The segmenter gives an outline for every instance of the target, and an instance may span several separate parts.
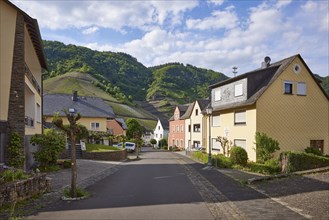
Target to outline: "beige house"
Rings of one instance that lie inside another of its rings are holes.
[[[112,107],[105,103],[102,99],[94,97],[84,97],[78,96],[78,92],[74,91],[72,95],[64,94],[44,94],[43,98],[44,102],[44,107],[43,114],[46,122],[51,123],[55,114],[58,113],[60,117],[62,117],[64,125],[69,123],[63,110],[65,109],[73,113],[80,113],[81,117],[78,122],[80,124],[86,127],[90,131],[94,131],[107,132],[107,121],[115,118],[115,115],[113,111]]]
[[[42,133],[42,71],[48,69],[45,57],[41,38],[38,26],[37,21],[18,8],[7,0],[1,0],[0,6],[0,84],[0,163],[7,161],[7,154],[6,149],[8,145],[10,136],[13,132],[17,132],[24,142],[23,144],[26,159],[25,168],[28,168],[34,161],[30,152],[35,150],[29,143],[30,137],[35,134]]]
[[[185,120],[185,129],[184,127],[185,133],[185,149],[189,150],[193,150],[202,148],[206,148],[205,143],[206,145],[204,134],[203,136],[204,128],[204,116],[203,112],[209,103],[209,100],[196,100],[196,101],[189,105],[189,106],[185,113],[181,118],[181,120]]]
[[[219,143],[214,140],[218,136],[222,136],[226,137],[236,145],[245,148],[248,154],[249,160],[256,161],[255,144],[255,132],[264,132],[279,142],[281,151],[291,150],[302,151],[309,146],[318,148],[326,154],[329,154],[329,98],[317,81],[302,57],[299,54],[271,64],[269,57],[266,57],[261,68],[215,84],[210,86],[211,90],[211,104],[213,108],[211,131],[211,139],[212,153],[222,153],[222,149]]]

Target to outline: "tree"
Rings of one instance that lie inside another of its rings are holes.
[[[130,118],[126,120],[126,124],[128,128],[127,131],[127,138],[129,139],[133,139],[134,137],[134,133],[137,132],[141,135],[143,130],[142,126],[139,123],[136,119],[134,119]]]
[[[216,138],[216,142],[220,142],[221,145],[223,150],[223,155],[225,156],[229,156],[230,152],[230,150],[232,147],[232,141],[230,141],[226,138],[228,137],[223,137],[219,136]]]
[[[59,117],[59,115],[58,114],[54,116],[53,123],[54,124],[68,135],[70,143],[71,143],[71,191],[71,197],[73,198],[77,197],[77,188],[76,184],[77,180],[77,176],[76,155],[76,145],[77,137],[80,136],[81,138],[81,133],[85,132],[84,131],[80,125],[76,123],[81,117],[80,113],[75,114],[73,113],[69,113],[67,109],[63,110],[69,122],[69,125],[64,125],[63,123],[63,119]]]
[[[280,150],[279,143],[277,140],[273,139],[270,137],[265,133],[256,132],[255,138],[256,142],[256,158],[257,162],[263,163],[268,160],[269,160],[273,157],[273,153],[278,150]]]
[[[151,139],[150,142],[153,146],[154,149],[154,145],[158,142],[154,139]]]

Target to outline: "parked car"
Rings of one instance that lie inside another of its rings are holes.
[[[128,152],[134,152],[136,147],[136,144],[132,142],[125,142],[125,150],[126,148]],[[113,146],[122,148],[123,147],[123,143],[121,141],[120,143],[113,145]]]

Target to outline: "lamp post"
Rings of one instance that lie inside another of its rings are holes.
[[[210,104],[209,104],[206,109],[206,113],[209,119],[209,124],[208,122],[209,126],[208,128],[209,136],[209,142],[208,140],[209,144],[208,142],[209,149],[208,160],[208,166],[212,166],[211,155],[211,123],[210,125],[211,121],[210,118],[212,114],[213,109]]]

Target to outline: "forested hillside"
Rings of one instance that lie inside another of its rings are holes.
[[[127,54],[121,53],[95,51],[84,47],[72,45],[66,45],[60,42],[54,41],[44,41],[44,47],[49,67],[49,75],[45,78],[50,78],[70,72],[90,73],[98,81],[92,81],[96,86],[115,98],[126,103],[132,103],[132,101],[158,100],[169,100],[173,103],[184,103],[199,98],[206,98],[209,96],[208,85],[228,78],[224,75],[214,71],[200,68],[189,65],[185,65],[178,63],[173,63],[147,68],[133,57]],[[169,105],[168,110],[171,109]]]
[[[324,77],[318,76],[320,75],[315,74],[315,77],[319,79],[321,85],[329,97],[329,76]]]
[[[54,41],[44,41],[44,47],[50,71],[49,72],[49,77],[52,77],[74,71],[91,74],[101,82],[107,86],[103,89],[111,92],[114,94],[121,93],[127,97],[115,97],[121,100],[127,99],[140,100],[145,100],[147,87],[151,82],[151,71],[142,64],[138,62],[136,58],[124,53],[104,52],[95,51],[84,47],[72,45],[66,45],[60,42]]]
[[[216,72],[211,70],[199,68],[188,64],[185,66],[180,63],[171,63],[162,65],[149,68],[151,69],[153,76],[153,81],[149,88],[147,92],[147,100],[154,100],[161,99],[165,98],[175,100],[179,103],[186,103],[196,99],[203,98],[207,98],[210,93],[208,86],[213,83],[227,79],[227,77],[221,73]]]

